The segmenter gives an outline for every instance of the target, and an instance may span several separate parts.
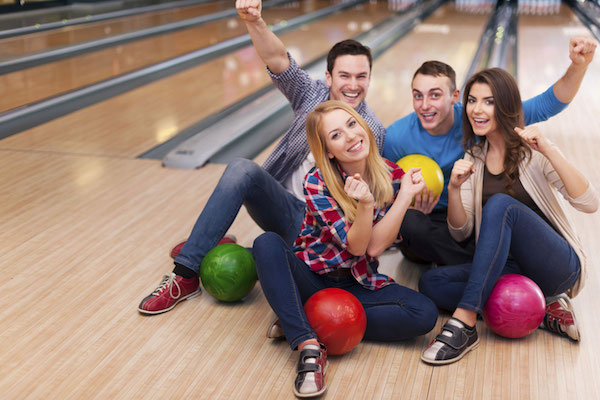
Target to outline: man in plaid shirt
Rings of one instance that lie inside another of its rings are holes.
[[[369,48],[353,40],[346,40],[335,44],[328,54],[325,81],[314,80],[298,66],[281,41],[269,28],[261,16],[261,0],[243,0],[236,5],[240,16],[245,23],[257,52],[264,62],[275,85],[289,100],[295,115],[293,123],[262,167],[249,160],[238,158],[229,164],[199,217],[187,241],[175,259],[175,267],[169,275],[165,275],[157,288],[139,304],[138,311],[145,314],[158,314],[171,310],[177,303],[200,293],[198,277],[201,263],[207,252],[218,244],[234,221],[241,206],[245,205],[250,215],[261,228],[279,234],[290,246],[298,235],[305,211],[302,183],[306,174],[315,164],[306,142],[305,123],[306,115],[322,102],[329,99],[341,100],[352,106],[366,121],[375,135],[378,148],[382,153],[385,128],[364,101],[370,81],[372,58]]]

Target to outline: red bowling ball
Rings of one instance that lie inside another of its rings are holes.
[[[351,351],[363,338],[366,328],[367,320],[365,311],[362,305],[356,297],[345,290],[334,288],[328,288],[313,294],[304,305],[306,315],[311,326],[316,333],[320,342],[326,346],[329,355],[340,355]]]
[[[484,307],[482,315],[485,322],[493,331],[499,335],[510,338],[518,338],[526,336],[539,327],[545,315],[545,309],[546,305],[544,296],[537,284],[527,277],[516,274],[508,274],[502,276],[496,283]]]

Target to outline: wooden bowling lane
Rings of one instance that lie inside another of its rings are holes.
[[[50,97],[156,63],[248,33],[245,27],[237,15],[234,17],[212,22],[197,27],[153,37],[62,60],[7,74],[0,75],[0,84],[11,96],[0,96],[0,113]],[[297,2],[265,9],[262,14],[271,22],[275,23],[292,18],[332,5],[334,0],[316,0],[307,3]]]
[[[1,61],[13,58],[29,53],[39,52],[68,45],[112,36],[124,33],[196,17],[232,8],[232,3],[228,0],[219,0],[214,2],[185,7],[171,9],[138,15],[80,25],[74,25],[48,31],[29,34],[0,40],[0,49]]]
[[[68,115],[0,141],[0,148],[102,155],[121,157],[134,157],[169,139],[183,129],[237,101],[260,88],[271,84],[263,64],[250,45],[236,52],[211,61],[194,68]],[[370,2],[314,22],[298,30],[281,35],[282,40],[301,64],[326,53],[333,44],[345,38],[354,36],[383,20],[390,15],[386,1]]]
[[[417,68],[426,60],[438,60],[449,64],[455,69],[457,77],[457,86],[461,86],[466,73],[474,56],[489,15],[480,13],[469,13],[457,11],[457,5],[453,2],[449,2],[439,9],[404,38],[393,46],[375,62],[367,101],[385,126],[388,126],[397,119],[406,115],[413,111],[411,87],[412,77]]]

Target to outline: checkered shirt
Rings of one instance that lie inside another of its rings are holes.
[[[299,236],[296,240],[294,250],[296,256],[305,261],[312,271],[318,274],[324,274],[340,268],[350,268],[355,279],[367,289],[376,290],[393,282],[393,279],[386,275],[377,273],[377,269],[379,264],[377,258],[368,255],[354,256],[348,250],[347,233],[351,225],[347,223],[343,211],[331,194],[326,186],[320,171],[315,166],[306,176],[304,184],[304,190],[306,202],[306,212]],[[392,182],[394,189],[394,199],[400,187],[400,180],[404,172],[397,165],[386,160],[386,164],[392,175]],[[391,204],[381,209],[374,209],[373,224],[381,220],[391,206]],[[344,180],[347,175],[341,170]]]
[[[329,99],[329,88],[324,81],[313,80],[308,73],[301,69],[288,52],[290,64],[287,70],[278,75],[274,74],[267,68],[269,74],[274,84],[285,96],[289,101],[294,113],[294,119],[290,127],[263,165],[265,170],[282,184],[292,173],[298,169],[309,154],[309,149],[306,138],[305,125],[307,114],[312,111],[319,104]],[[374,133],[380,154],[383,152],[383,143],[386,129],[364,101],[355,109],[365,120]]]

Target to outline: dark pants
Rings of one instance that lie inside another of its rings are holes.
[[[316,339],[316,335],[309,325],[304,310],[303,305],[310,296],[320,290],[327,288],[338,288],[346,290],[356,296],[366,310],[367,326],[364,338],[369,340],[384,341],[395,341],[407,339],[425,334],[435,326],[438,314],[435,304],[427,297],[413,290],[395,283],[374,291],[365,288],[351,276],[336,277],[314,273],[307,264],[296,256],[282,238],[275,233],[267,232],[257,238],[254,243],[253,251],[260,283],[267,300],[279,319],[287,340],[291,348],[295,349],[301,343],[309,339]]]
[[[421,263],[434,263],[440,265],[453,265],[471,262],[475,249],[475,245],[473,237],[459,243],[452,238],[449,232],[447,224],[447,209],[435,210],[428,215],[414,209],[408,209],[400,229],[402,240],[399,247],[402,252],[409,260]]]

